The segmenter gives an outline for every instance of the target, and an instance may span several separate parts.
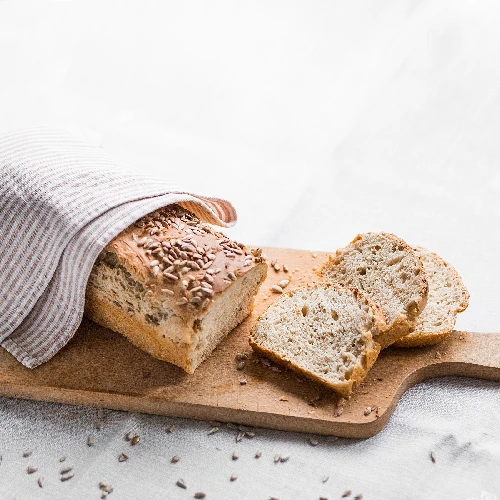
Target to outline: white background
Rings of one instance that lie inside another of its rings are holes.
[[[0,2],[0,132],[31,125],[49,125],[65,129],[138,168],[203,193],[230,199],[238,210],[239,224],[228,233],[246,243],[331,251],[348,243],[358,232],[385,230],[438,252],[459,270],[471,294],[470,308],[458,318],[457,329],[491,332],[500,330],[497,286],[500,209],[500,3],[484,1],[408,0],[359,2],[70,2],[32,3]],[[439,499],[500,498],[500,385],[463,378],[423,383],[406,394],[387,428],[378,437],[364,441],[322,442],[311,448],[303,435],[260,430],[256,439],[234,444],[234,430],[206,437],[207,424],[180,420],[172,436],[164,432],[173,419],[106,411],[105,429],[96,431],[97,410],[0,399],[0,498],[99,499],[98,481],[109,480],[116,489],[109,499],[192,498],[194,491],[205,490],[208,499],[297,499],[338,498],[346,488],[366,499]],[[140,445],[130,450],[128,463],[118,464],[116,456],[125,449],[122,435],[132,427],[144,437]],[[48,482],[44,489],[37,488],[35,476],[25,474],[29,460],[20,458],[25,447],[34,449],[33,459]],[[64,453],[75,467],[75,478],[65,483],[58,482],[59,456]],[[289,462],[275,466],[271,458],[277,453],[291,453]],[[190,487],[185,492],[173,484],[182,476]],[[96,435],[96,447],[84,445],[90,431]],[[175,467],[168,461],[175,453],[183,458]],[[236,447],[242,457],[235,463],[229,458]],[[259,447],[264,452],[260,462],[252,457]],[[436,465],[429,462],[429,450],[436,451]],[[238,481],[229,483],[230,473],[238,472]]]

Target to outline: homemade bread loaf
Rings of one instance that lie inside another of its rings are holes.
[[[130,341],[156,358],[170,362],[190,373],[208,356],[221,340],[250,313],[254,297],[267,272],[267,265],[263,260],[260,249],[251,251],[199,220],[196,216],[177,205],[171,205],[146,216],[122,232],[106,246],[95,263],[86,290],[85,314],[93,321],[127,336]]]
[[[429,285],[429,292],[427,304],[418,318],[413,332],[398,340],[395,345],[399,347],[415,347],[435,344],[443,340],[453,331],[458,313],[463,311],[468,307],[469,295],[460,276],[453,267],[436,254],[422,247],[414,247],[414,251],[422,261]]]
[[[377,358],[381,346],[373,339],[385,325],[383,313],[373,301],[357,290],[344,287],[338,284],[332,283],[300,288],[284,294],[261,315],[251,331],[250,344],[254,350],[277,362],[293,369],[333,389],[343,396],[349,395],[354,387],[362,381]]]
[[[410,333],[427,301],[428,285],[422,263],[411,247],[399,237],[389,233],[365,233],[357,236],[347,247],[337,250],[335,256],[331,256],[320,272],[325,280],[356,288],[364,292],[380,306],[385,318],[386,325],[374,339],[384,348],[390,345],[400,338]]]

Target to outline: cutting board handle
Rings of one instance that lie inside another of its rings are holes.
[[[498,381],[500,381],[500,333],[474,333],[454,331],[449,340],[444,343],[433,347],[435,358],[435,362],[427,366],[427,370],[433,373],[426,373],[426,376],[433,376],[456,375],[474,377]]]

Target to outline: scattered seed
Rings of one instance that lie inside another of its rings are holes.
[[[283,280],[281,281],[280,281],[278,285],[283,289],[288,286],[289,282],[289,280]]]
[[[262,452],[261,451],[257,451],[255,454],[255,458],[257,459],[261,457],[262,456]]]
[[[187,486],[184,480],[182,479],[178,479],[176,483],[177,486],[184,489],[187,489]]]
[[[60,481],[63,482],[67,481],[73,478],[74,476],[74,474],[70,474],[70,475],[61,476]]]
[[[212,427],[208,432],[208,435],[211,435],[216,433],[221,429],[219,428],[221,427],[216,426]]]
[[[280,454],[276,454],[274,457],[274,463],[276,463],[280,462],[281,458],[281,455]]]
[[[350,496],[351,494],[351,490],[347,490],[342,494],[342,498],[345,498]]]
[[[240,381],[240,385],[245,385],[247,384],[247,380],[244,376]]]
[[[230,476],[230,481],[233,482],[237,479],[237,475],[233,474]]]
[[[167,427],[166,432],[168,433],[172,433],[174,431],[175,427],[175,425],[169,425],[171,426]]]
[[[234,453],[233,451],[232,458],[233,461],[238,459],[239,457],[238,453],[235,451]]]
[[[119,462],[124,462],[128,460],[128,455],[127,455],[123,453],[122,452],[118,458]]]
[[[281,268],[281,266],[279,264],[275,264],[273,267],[273,269],[276,271],[274,272],[279,272]]]
[[[270,495],[269,500],[279,500],[278,497],[271,496]]]
[[[319,441],[311,437],[308,438],[308,443],[312,446],[317,446],[319,443]]]
[[[323,496],[322,496],[318,499],[321,500],[328,500],[328,498]]]
[[[132,439],[131,441],[131,445],[133,446],[137,445],[140,441],[140,439],[141,439],[139,435],[135,435]]]
[[[27,472],[28,474],[32,474],[36,472],[37,472],[38,468],[37,467],[29,466],[27,468]]]
[[[203,492],[197,492],[194,494],[194,498],[197,499],[204,499],[206,496],[207,495]]]
[[[72,471],[73,469],[73,467],[67,467],[65,468],[64,468],[60,470],[60,474],[63,475],[68,473]]]
[[[109,484],[102,482],[100,482],[99,485],[99,489],[100,489],[108,494],[113,492],[113,487]]]
[[[322,483],[326,483],[329,479],[329,477],[330,476],[326,475],[324,476],[323,476],[321,480],[322,480]]]
[[[34,451],[30,449],[25,451],[24,451],[22,456],[25,458],[31,456],[33,452]]]
[[[129,432],[125,435],[125,439],[126,441],[130,441],[134,438],[135,434],[131,431]]]
[[[286,274],[287,273],[289,272],[289,268],[285,265],[283,265],[283,270]]]
[[[246,431],[245,433],[245,437],[250,438],[254,438],[255,436],[255,432],[251,431]]]
[[[355,500],[362,500],[363,497],[362,494],[359,494],[355,496],[354,499]]]
[[[91,447],[94,446],[95,442],[93,437],[92,436],[88,436],[87,442],[87,446]]]
[[[290,456],[291,455],[283,455],[285,456],[281,456],[279,460],[281,463],[285,463],[289,460]]]
[[[365,408],[364,412],[364,416],[367,416],[371,414],[372,410],[372,408],[370,407],[366,407],[368,408]]]
[[[341,416],[344,410],[343,407],[338,407],[335,409],[334,416],[337,417]]]
[[[44,484],[44,479],[43,477],[39,477],[37,481],[38,486],[41,488],[43,488]]]
[[[242,370],[244,369],[246,364],[245,361],[239,361],[236,366],[237,370]]]
[[[430,453],[430,458],[433,464],[434,463],[436,462],[436,458],[434,453],[432,450]]]
[[[176,455],[177,456],[173,456],[171,460],[171,463],[176,463],[180,461],[180,457]]]
[[[59,461],[60,462],[64,462],[67,458],[67,456],[64,456],[60,458]]]
[[[285,396],[281,396],[279,400],[280,401],[284,401],[284,402],[288,401],[288,398]]]
[[[245,432],[244,431],[240,431],[240,433],[239,431],[236,437],[236,442],[240,442],[243,438],[245,436]]]
[[[279,294],[283,293],[283,290],[281,286],[277,285],[273,285],[271,288],[272,292]]]
[[[237,353],[236,355],[236,359],[237,361],[246,360],[248,359],[248,355],[245,353]]]

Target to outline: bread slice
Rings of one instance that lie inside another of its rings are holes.
[[[363,380],[379,354],[380,345],[372,339],[385,324],[383,313],[368,297],[356,290],[343,287],[337,284],[321,284],[313,286],[302,287],[283,295],[262,314],[251,331],[250,344],[254,350],[277,362],[293,369],[316,381],[323,383],[343,396],[348,396],[354,387]]]
[[[381,308],[385,318],[386,326],[375,339],[384,349],[410,332],[416,323],[418,316],[424,308],[428,298],[428,285],[422,263],[414,251],[405,241],[393,234],[387,233],[366,233],[357,236],[348,246],[337,251],[322,268],[321,273],[324,279],[359,289],[373,299]]]
[[[457,314],[464,311],[468,306],[469,294],[460,276],[453,267],[436,254],[422,247],[414,247],[414,251],[422,261],[429,285],[429,293],[427,305],[419,316],[413,332],[397,341],[394,345],[401,347],[415,347],[435,344],[443,340],[452,332],[455,325]]]
[[[203,223],[193,214],[176,205],[172,205],[146,216],[120,234],[106,246],[94,264],[86,290],[85,314],[94,321],[126,336],[132,343],[159,359],[173,363],[190,373],[209,355],[221,340],[252,311],[254,296],[267,273],[267,265],[263,260],[259,249],[252,251]]]

